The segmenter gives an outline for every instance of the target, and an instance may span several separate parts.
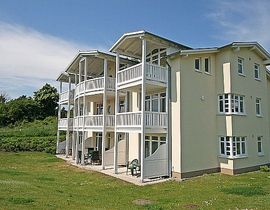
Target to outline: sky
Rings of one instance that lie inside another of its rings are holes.
[[[12,99],[21,95],[31,95],[47,82],[55,86],[59,86],[55,80],[58,76],[68,65],[79,50],[87,50],[96,49],[108,51],[113,44],[123,33],[141,30],[146,30],[179,43],[193,47],[213,47],[225,45],[233,41],[258,41],[266,50],[270,51],[270,0],[198,0],[194,1],[176,0],[98,0],[0,0],[0,92],[6,92]]]

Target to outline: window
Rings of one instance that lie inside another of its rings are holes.
[[[225,94],[223,95],[219,95],[218,97],[219,113],[228,114],[245,114],[244,105],[244,96],[233,94]]]
[[[161,93],[160,96],[160,112],[166,112],[166,93]]]
[[[257,150],[259,155],[262,155],[263,153],[262,143],[262,139],[263,137],[262,136],[258,136],[257,139]]]
[[[196,71],[200,71],[200,60],[201,59],[197,58],[195,60],[195,69]]]
[[[79,136],[78,140],[78,144],[81,144],[82,142],[83,137],[83,133],[81,132],[79,132],[79,134],[78,138]]]
[[[97,103],[96,106],[96,114],[98,115],[102,115],[103,113],[103,104]]]
[[[257,116],[261,116],[262,115],[261,110],[261,99],[260,98],[256,98],[256,114]]]
[[[146,58],[146,62],[153,64],[159,65],[165,67],[166,65],[166,49],[162,48],[163,49],[155,49],[150,53],[148,54]]]
[[[145,111],[154,112],[166,112],[166,93],[158,93],[154,94],[145,96]]]
[[[154,94],[153,96],[152,94],[152,104],[151,111],[154,112],[158,112],[159,110],[158,104],[159,100],[158,101],[159,95],[158,94]]]
[[[258,64],[254,64],[254,75],[255,79],[260,80],[260,66]]]
[[[125,100],[120,100],[119,105],[119,113],[121,113],[125,112]]]
[[[146,136],[145,137],[145,157],[147,157],[153,154],[159,147],[160,146],[164,144],[166,144],[166,137],[164,136],[153,135],[153,136],[148,135]]]
[[[210,66],[209,62],[209,58],[205,58],[204,61],[205,71],[206,73],[210,73],[210,67],[209,64]]]
[[[220,155],[233,158],[242,157],[247,155],[246,150],[246,137],[238,137],[232,136],[234,137],[225,136],[223,136],[219,138],[220,148]]]
[[[242,75],[244,75],[244,59],[242,58],[238,58],[238,73]]]
[[[151,97],[150,96],[146,96],[145,99],[145,111],[150,111],[151,109]]]

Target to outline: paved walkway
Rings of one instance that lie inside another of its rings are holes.
[[[142,183],[140,179],[140,177],[129,175],[131,174],[126,174],[126,167],[119,167],[118,170],[118,174],[116,174],[114,173],[114,169],[111,167],[109,167],[104,170],[102,170],[101,165],[84,165],[76,164],[74,159],[73,161],[72,158],[68,157],[67,159],[64,155],[57,155],[55,156],[64,160],[68,163],[82,169],[96,171],[113,177],[118,178],[124,181],[140,186],[159,183],[171,180],[170,178],[162,179],[164,178],[151,179],[147,179]]]

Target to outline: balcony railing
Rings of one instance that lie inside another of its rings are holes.
[[[142,63],[139,63],[139,64],[132,66],[120,71],[117,73],[118,85],[120,85],[133,82],[136,81],[141,80],[142,76]],[[158,66],[160,65],[151,64],[147,63],[146,65],[145,72],[145,76],[147,80],[155,81],[158,82],[167,83],[168,78],[167,77],[168,72],[166,67]]]
[[[145,122],[147,127],[167,127],[168,122],[167,117],[168,116],[167,113],[157,112],[146,112],[145,117]]]
[[[104,77],[99,77],[101,78],[97,78],[84,81],[78,84],[75,89],[76,96],[83,93],[87,93],[96,91],[100,91],[104,90]],[[107,90],[114,91],[115,89],[115,78],[107,77],[106,86]]]
[[[98,127],[102,127],[103,125],[103,115],[87,115],[89,116],[85,116],[85,122],[84,120],[84,116],[79,116],[75,118],[74,128],[75,127],[80,128],[84,127],[86,128],[90,128],[94,127],[94,128]],[[106,116],[106,120],[105,122],[107,127],[113,127],[115,123],[115,116],[113,115],[108,115]]]
[[[120,113],[116,115],[117,122],[117,126],[122,127],[132,127],[132,126],[136,127],[141,126],[142,120],[142,114],[143,113],[139,112],[131,113]],[[157,112],[145,112],[145,126],[148,127],[167,127],[168,124],[167,115],[168,117],[167,113]]]
[[[133,112],[131,113],[119,113],[116,115],[117,125],[118,126],[133,126],[137,127],[141,125],[141,112]]]
[[[69,126],[69,128],[73,128],[73,119],[72,118],[68,120],[67,118],[61,118],[60,120],[59,118],[58,125],[59,129],[67,129],[67,126]]]
[[[71,102],[72,101],[74,100],[74,89],[70,91],[70,95],[69,95],[69,91],[66,91],[62,93],[60,93],[59,97],[59,101],[62,102],[67,101],[68,100],[68,96],[70,96],[69,98]]]

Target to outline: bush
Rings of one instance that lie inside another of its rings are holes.
[[[50,136],[48,137],[8,137],[0,139],[0,150],[3,151],[11,152],[28,151],[36,151],[45,152],[53,154],[55,154],[56,148],[56,136]]]
[[[260,171],[265,172],[270,172],[270,167],[269,167],[266,165],[260,167]]]

